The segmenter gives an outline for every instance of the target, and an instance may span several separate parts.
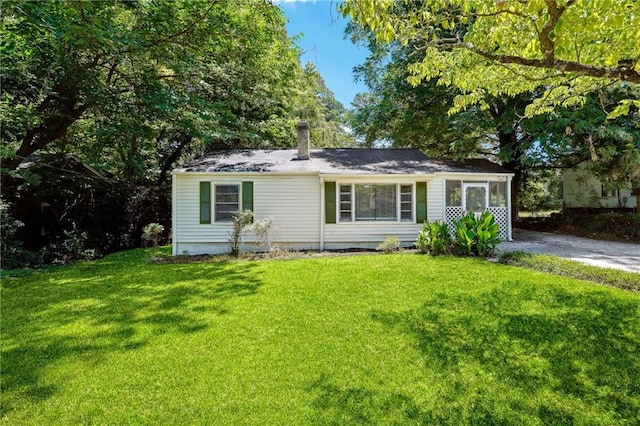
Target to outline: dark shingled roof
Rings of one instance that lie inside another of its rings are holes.
[[[419,149],[369,149],[353,148],[351,149],[310,149],[310,160],[297,160],[298,151],[294,149],[282,150],[244,150],[224,151],[192,161],[182,168],[178,168],[174,172],[289,172],[294,173],[317,172],[323,174],[432,174],[437,172],[490,173],[511,173],[497,164],[484,159],[474,159],[457,162],[449,160],[428,158]]]

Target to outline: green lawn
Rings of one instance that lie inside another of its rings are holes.
[[[112,255],[103,260],[2,281],[2,424],[401,424],[637,424],[640,420],[640,294],[480,260],[400,254],[230,263],[147,264],[148,252],[140,250]]]

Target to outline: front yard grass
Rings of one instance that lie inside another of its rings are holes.
[[[481,260],[406,254],[333,257],[287,260],[176,264],[149,264],[150,251],[137,250],[112,255],[98,261],[2,280],[2,424],[410,424],[638,424],[640,412],[640,294]]]

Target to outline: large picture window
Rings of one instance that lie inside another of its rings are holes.
[[[356,221],[393,221],[397,220],[397,210],[396,185],[354,185],[355,189],[355,217]]]
[[[356,221],[360,222],[373,221],[414,221],[414,185],[396,184],[350,184],[339,184],[334,190],[338,197],[337,207],[334,203],[333,208],[337,210],[338,217],[340,222],[349,222]]]
[[[215,185],[214,210],[214,214],[215,222],[233,222],[233,214],[240,209],[239,185]]]

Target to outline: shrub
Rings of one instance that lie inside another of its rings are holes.
[[[425,222],[422,227],[415,242],[415,245],[420,253],[427,253],[435,256],[438,255],[447,254],[451,251],[452,241],[450,231],[448,225],[444,222],[437,220],[431,223]]]
[[[230,255],[237,257],[240,253],[240,245],[242,241],[242,236],[246,233],[248,226],[252,221],[254,216],[252,211],[248,210],[239,210],[233,214],[233,228],[230,234]]]
[[[23,223],[13,218],[9,211],[9,204],[4,202],[0,197],[0,232],[1,236],[0,249],[1,262],[4,269],[13,269],[24,266],[22,243],[17,239],[15,235],[19,228],[23,226]]]
[[[269,238],[269,233],[271,229],[272,223],[272,218],[266,218],[259,220],[249,226],[248,229],[255,234],[256,239],[255,240],[256,252],[259,246],[265,246],[268,251],[272,251],[274,248]]]
[[[81,230],[74,230],[70,231],[64,231],[63,237],[58,237],[54,242],[49,244],[42,248],[40,252],[41,256],[41,263],[47,265],[60,265],[72,263],[79,260],[90,260],[98,257],[98,253],[96,249],[91,248],[87,248],[87,243],[88,237],[87,233]]]
[[[377,250],[386,253],[391,253],[399,251],[400,247],[400,241],[397,237],[393,236],[389,236],[381,243],[377,246]]]
[[[454,222],[455,232],[455,244],[460,253],[467,256],[474,256],[487,257],[495,254],[497,247],[501,240],[499,236],[499,226],[490,212],[486,211],[477,217],[474,213],[470,211],[458,221]]]
[[[147,242],[151,242],[153,247],[154,256],[156,258],[160,239],[164,230],[164,226],[157,223],[150,223],[143,228],[142,235],[142,239]]]

